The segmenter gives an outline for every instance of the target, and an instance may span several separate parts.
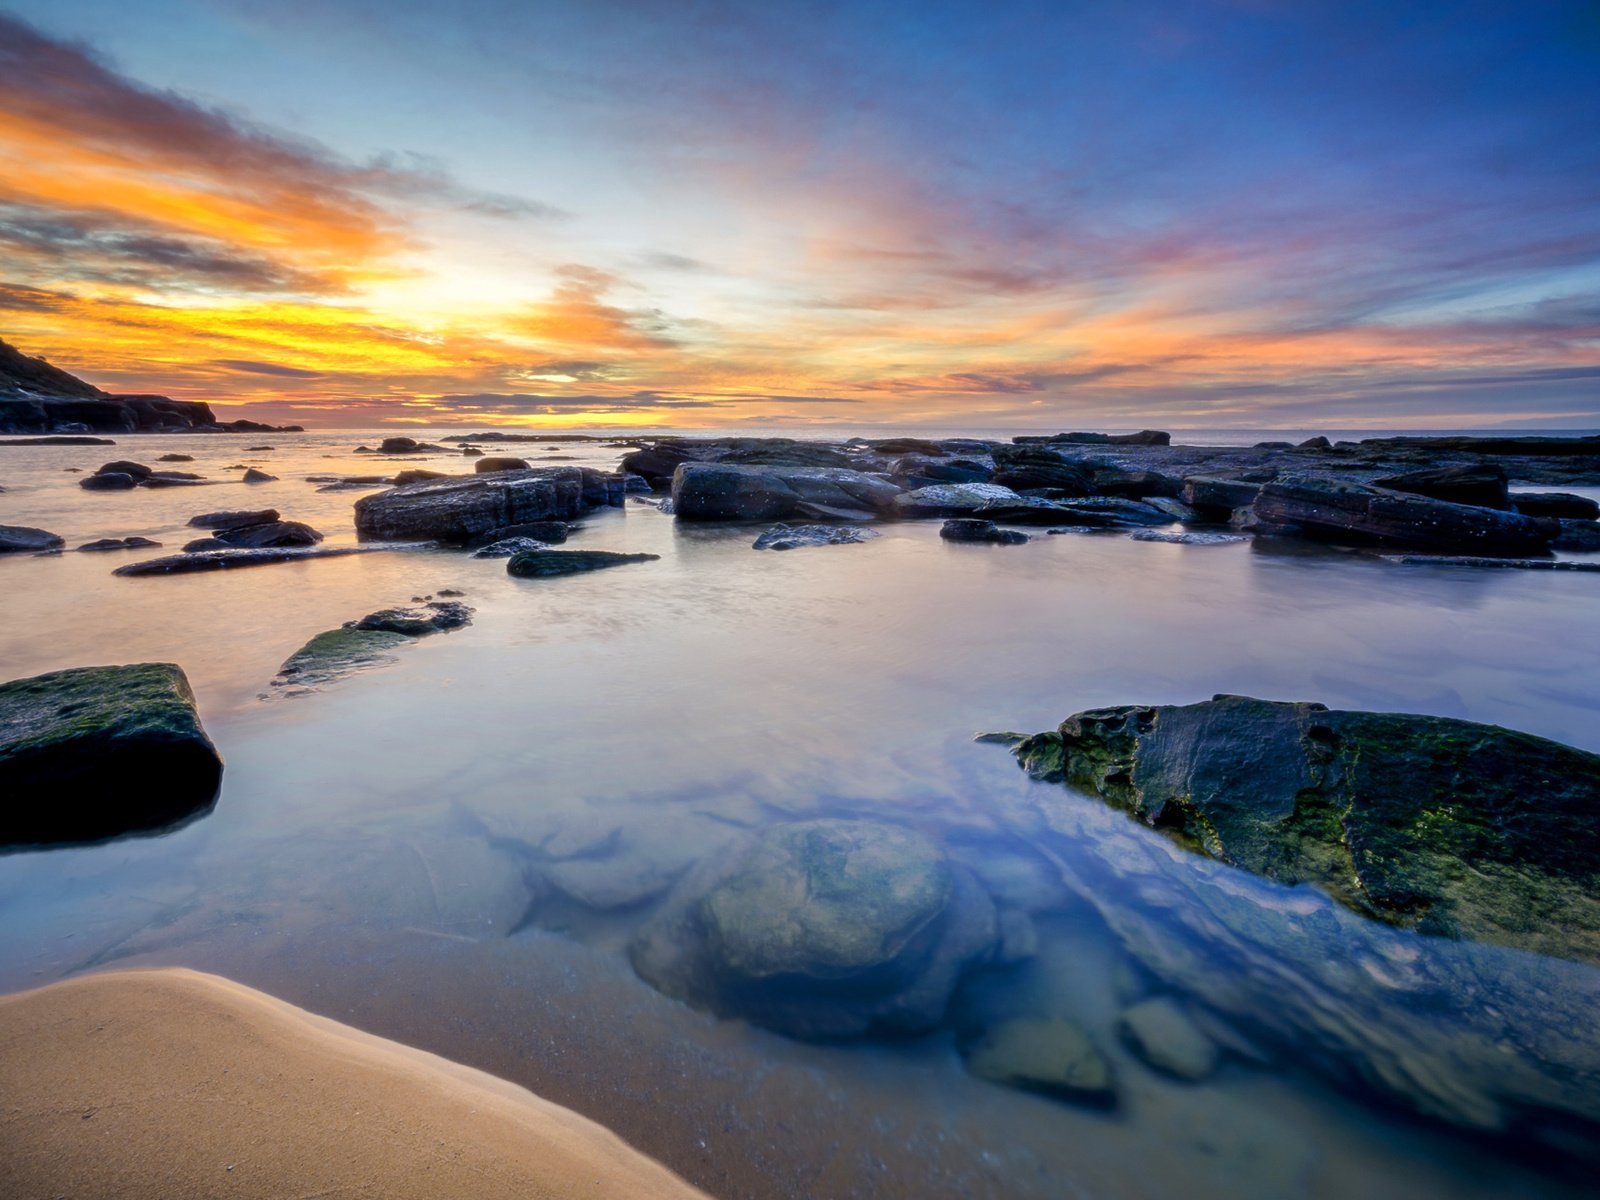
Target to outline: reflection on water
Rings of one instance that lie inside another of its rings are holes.
[[[1109,536],[1041,537],[1021,548],[948,545],[932,523],[893,525],[865,544],[757,554],[751,529],[687,528],[633,503],[589,519],[573,546],[660,553],[659,563],[547,582],[510,580],[501,562],[442,552],[367,556],[178,578],[112,579],[120,554],[0,561],[13,616],[0,635],[8,677],[97,662],[173,659],[186,668],[228,769],[215,814],[165,838],[0,858],[0,986],[16,989],[92,967],[173,962],[221,971],[327,1014],[496,1071],[593,1115],[719,1195],[1254,1196],[1578,1194],[1568,1169],[1600,1107],[1600,1059],[1593,1022],[1600,971],[1505,950],[1438,942],[1367,924],[1308,889],[1285,889],[1189,855],[1097,803],[1026,779],[1000,748],[969,743],[975,729],[1043,729],[1096,704],[1189,702],[1219,692],[1468,717],[1600,750],[1600,595],[1590,577],[1404,568],[1328,551],[1286,557],[1243,546],[1183,547]],[[1112,1066],[1119,1102],[1101,1110],[994,1086],[964,1073],[953,1033],[881,1045],[806,1045],[668,1001],[633,976],[625,951],[683,874],[753,831],[815,817],[866,818],[916,829],[980,881],[1008,925],[1013,961],[971,978],[954,999],[953,1027],[1038,1016],[1071,1018]],[[78,542],[137,533],[178,547],[195,511],[268,505],[349,542],[351,493],[320,493],[302,477],[399,469],[349,451],[360,435],[126,439],[117,448],[0,449],[0,523],[42,525]],[[464,590],[476,624],[405,649],[393,664],[306,696],[259,701],[278,665],[313,633],[447,586]],[[1118,1038],[1117,1017],[1134,998],[1175,996],[1226,1051],[1219,1073],[1195,1085],[1153,1074]],[[132,493],[84,493],[61,468],[173,451],[195,454],[200,473],[254,461],[280,483]],[[580,445],[580,461],[609,466],[617,451]]]

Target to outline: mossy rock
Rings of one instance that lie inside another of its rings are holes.
[[[1600,756],[1500,727],[1430,716],[1332,711],[1321,705],[1222,696],[1189,706],[1128,706],[1083,712],[1016,745],[1018,759],[1036,778],[1083,787],[1198,851],[1287,884],[1313,883],[1365,915],[1425,933],[1476,939],[1600,964]]]
[[[163,830],[211,808],[218,794],[223,762],[200,724],[193,694],[181,669],[167,662],[64,670],[0,685],[0,841],[0,846],[89,842],[129,833]]]
[[[392,662],[394,658],[388,651],[413,639],[405,634],[387,630],[371,630],[344,627],[317,634],[282,664],[274,686],[294,685],[312,687],[331,682],[355,671]]]

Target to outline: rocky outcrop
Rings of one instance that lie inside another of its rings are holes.
[[[1019,491],[1038,488],[1055,488],[1077,495],[1095,495],[1090,468],[1079,462],[1071,461],[1053,450],[1042,446],[1016,445],[1011,446],[997,445],[993,451],[995,470],[990,481]]]
[[[40,553],[60,548],[65,545],[64,538],[48,531],[31,527],[0,525],[0,555],[15,553]]]
[[[549,578],[590,572],[625,565],[659,560],[659,555],[644,553],[622,553],[599,550],[562,550],[542,548],[522,551],[511,556],[507,563],[507,575],[518,578]]]
[[[463,544],[477,537],[523,523],[551,520],[570,520],[600,506],[621,502],[621,480],[584,467],[550,467],[417,483],[363,497],[355,503],[356,532],[362,540],[390,541],[428,539]]]
[[[938,1026],[962,973],[991,956],[998,940],[994,907],[981,887],[926,837],[905,828],[861,821],[827,819],[775,825],[708,858],[683,879],[631,945],[631,959],[641,977],[667,994],[798,1037],[832,1038],[877,1033],[917,1034]]]
[[[901,489],[887,480],[854,470],[822,467],[769,466],[687,462],[678,465],[672,477],[671,498],[675,515],[681,520],[768,521],[794,517],[868,519],[888,511]]]
[[[753,549],[781,551],[829,545],[859,544],[880,535],[874,530],[857,526],[803,525],[793,526],[779,524],[759,535],[752,544]]]
[[[1263,485],[1251,508],[1259,525],[1330,540],[1477,554],[1529,555],[1545,552],[1560,529],[1554,522],[1500,510],[1452,503],[1371,486],[1307,476],[1294,476]]]
[[[1493,462],[1430,469],[1374,479],[1372,485],[1396,491],[1428,497],[1453,503],[1503,509],[1511,508],[1507,486],[1507,475],[1503,467]]]
[[[222,762],[200,723],[192,691],[181,669],[168,662],[66,670],[0,684],[0,846],[75,843],[167,828],[212,807],[220,785]]]
[[[1430,934],[1476,939],[1600,964],[1600,756],[1525,734],[1448,718],[1329,710],[1322,706],[1223,696],[1191,706],[1132,706],[1079,712],[1054,731],[1026,739],[1014,751],[1031,774],[1084,788],[1203,853],[1284,883],[1313,883],[1363,915]]]

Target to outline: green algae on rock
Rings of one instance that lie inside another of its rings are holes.
[[[1125,706],[1083,712],[1015,746],[1020,763],[1036,778],[1083,787],[1200,852],[1286,884],[1315,883],[1358,912],[1421,933],[1474,939],[1600,964],[1600,756],[1511,730],[1448,718],[1398,714],[1331,711],[1321,705],[1222,696],[1189,706]]]
[[[193,693],[182,670],[170,662],[68,669],[0,685],[0,842],[0,847],[88,842],[130,833],[162,830],[212,807],[219,789],[223,762],[200,724]]]
[[[598,550],[569,550],[540,549],[522,551],[513,555],[507,562],[507,574],[519,578],[546,578],[581,573],[628,564],[659,560],[659,555],[644,553],[622,553]]]

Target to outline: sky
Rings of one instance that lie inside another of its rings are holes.
[[[1227,0],[735,2],[571,0],[0,0],[0,336],[106,388],[211,401],[221,414],[322,426],[390,423],[559,427],[1419,428],[1600,426],[1600,3]]]

